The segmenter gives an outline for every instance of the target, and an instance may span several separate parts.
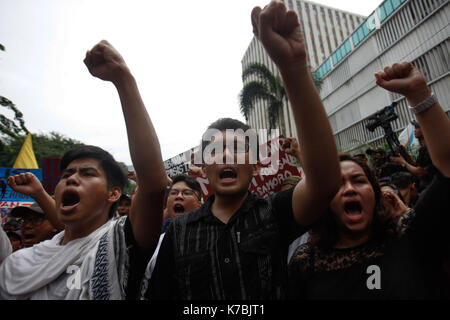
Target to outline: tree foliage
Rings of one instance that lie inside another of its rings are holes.
[[[265,65],[258,63],[253,63],[243,70],[242,79],[244,83],[250,76],[255,76],[256,80],[251,81],[245,84],[239,96],[241,113],[242,112],[247,121],[251,111],[254,107],[254,101],[257,99],[262,99],[268,102],[268,108],[269,128],[276,128],[276,124],[279,118],[279,114],[282,109],[284,99],[286,95],[281,78],[272,74],[272,73]]]
[[[267,110],[270,129],[276,128],[276,123],[280,121],[280,112],[282,112],[283,107],[283,103],[287,98],[283,83],[281,78],[273,74],[264,64],[258,63],[253,63],[243,70],[242,77],[243,83],[253,75],[256,79],[246,83],[239,96],[240,109],[247,121],[251,111],[254,107],[255,100],[260,99],[267,101]],[[316,86],[320,91],[321,81],[313,73],[313,78]]]
[[[38,165],[40,166],[43,157],[61,157],[67,151],[76,146],[85,145],[81,142],[67,137],[56,132],[51,132],[48,134],[32,134],[32,140],[33,148]],[[0,156],[0,167],[12,167],[17,156],[27,136],[23,135],[22,136],[12,137],[6,137],[3,144],[1,145]]]
[[[15,138],[22,134],[27,134],[28,132],[23,119],[23,115],[10,100],[0,95],[0,105],[4,107],[13,111],[14,113],[14,121],[8,118],[2,114],[0,114],[0,133],[6,134],[10,137]],[[15,124],[17,120],[18,124]]]

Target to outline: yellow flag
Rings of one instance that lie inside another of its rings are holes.
[[[31,133],[28,133],[27,137],[21,149],[13,166],[13,168],[21,168],[34,169],[38,169],[38,165],[35,156],[32,145],[32,138]]]

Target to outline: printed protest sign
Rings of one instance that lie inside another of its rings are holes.
[[[297,166],[296,162],[292,156],[285,153],[281,148],[282,143],[285,139],[282,135],[263,144],[259,148],[260,160],[263,164],[259,175],[253,178],[251,182],[250,191],[256,194],[260,197],[265,197],[281,190],[283,180],[292,175],[302,176],[302,171]],[[191,149],[175,157],[165,161],[166,171],[169,176],[172,177],[177,174],[187,174],[189,168],[191,164],[191,152],[195,149]],[[207,178],[197,177],[196,179],[199,183],[201,187],[204,201],[214,193]]]
[[[12,208],[18,206],[25,206],[30,205],[35,202],[33,198],[20,193],[16,192],[10,188],[7,184],[7,179],[9,176],[18,174],[26,172],[30,172],[34,174],[42,182],[42,169],[31,169],[9,168],[0,168],[0,178],[2,186],[2,191],[0,195],[0,207]]]

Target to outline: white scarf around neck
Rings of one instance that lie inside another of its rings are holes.
[[[74,239],[65,245],[59,245],[64,236],[64,231],[60,232],[51,239],[40,243],[30,248],[20,249],[7,257],[0,266],[0,298],[7,299],[48,299],[57,296],[63,299],[91,299],[90,281],[93,271],[100,238],[108,233],[107,237],[111,239],[114,227],[120,220],[111,220],[84,238]],[[73,290],[65,283],[70,268],[80,271],[81,287]],[[115,248],[109,248],[106,253],[111,256],[107,260],[108,264],[108,280],[117,281],[117,269],[115,262],[114,253],[109,253]],[[120,288],[113,284],[114,294],[111,298],[120,298]],[[64,281],[64,285],[59,285],[57,293],[52,292],[58,282]]]

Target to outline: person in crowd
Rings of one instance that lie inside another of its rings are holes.
[[[47,194],[40,184],[35,188],[31,184],[23,183],[18,176],[8,177],[8,183],[13,190],[33,196],[43,210],[65,226],[65,230],[49,240],[28,248],[21,249],[7,256],[0,265],[0,298],[8,299],[137,299],[139,292],[139,287],[146,266],[157,243],[160,232],[164,191],[167,181],[157,136],[140,96],[136,82],[120,54],[104,39],[86,53],[85,64],[93,76],[113,83],[117,90],[121,101],[128,137],[131,159],[139,179],[139,189],[134,198],[130,214],[117,220],[112,219],[116,209],[115,205],[126,182],[126,177],[120,166],[109,153],[96,146],[80,146],[66,152],[61,159],[61,177],[55,189],[55,201]]]
[[[17,233],[12,231],[8,231],[7,234],[8,237],[11,243],[13,253],[14,252],[22,248],[23,248],[23,244],[21,236]]]
[[[119,199],[118,202],[117,211],[119,218],[121,217],[129,214],[131,206],[131,196],[130,196],[126,194],[122,194]]]
[[[167,214],[167,220],[163,221],[163,233],[165,233],[166,229],[173,219],[180,215],[194,210],[200,208],[202,204],[201,201],[202,193],[200,184],[192,176],[181,174],[172,178],[173,184],[169,188],[166,202]]]
[[[303,179],[299,176],[293,175],[284,179],[281,187],[281,191],[287,190],[291,188],[295,188],[295,186]]]
[[[391,161],[393,161],[403,166],[412,174],[419,179],[417,187],[419,192],[423,191],[431,182],[436,172],[436,169],[429,154],[427,146],[421,127],[417,121],[414,120],[410,122],[414,125],[415,129],[414,133],[415,137],[419,142],[421,146],[418,155],[416,163],[411,164],[411,163],[407,161],[400,154],[396,157],[391,157]]]
[[[20,226],[22,241],[23,239],[23,247],[31,247],[36,244],[49,239],[63,229],[58,229],[47,219],[45,214],[37,202],[35,202],[29,206],[19,206],[12,209],[10,213],[11,216],[17,218]],[[22,178],[24,174],[22,174],[17,177],[17,181]]]
[[[339,187],[340,177],[336,148],[328,120],[316,88],[308,70],[304,39],[296,13],[287,10],[283,3],[273,1],[263,9],[257,7],[252,10],[253,31],[279,69],[291,104],[302,152],[302,162],[306,178],[299,182],[295,188],[280,192],[262,200],[248,190],[253,177],[258,175],[257,143],[244,132],[251,134],[250,128],[238,120],[223,118],[211,124],[203,137],[202,148],[204,171],[214,192],[200,209],[176,217],[169,226],[164,238],[149,285],[148,296],[150,300],[167,299],[179,299],[186,300],[197,299],[214,300],[281,299],[286,296],[287,280],[287,257],[289,244],[308,229],[324,211]]]
[[[389,154],[384,150],[379,148],[377,149],[370,149],[366,150],[366,154],[370,156],[371,161],[376,177],[382,182],[390,182],[390,177],[393,173],[401,171],[407,171],[403,166],[389,160],[390,158]]]
[[[10,255],[13,251],[12,250],[12,245],[10,240],[7,234],[8,233],[4,231],[3,228],[0,228],[0,265],[4,260],[4,259]]]
[[[380,215],[381,219],[389,224],[396,224],[401,215],[410,210],[410,206],[406,205],[401,193],[398,188],[394,185],[390,183],[381,183],[380,186],[381,195],[382,203],[384,211],[380,209]]]
[[[291,261],[289,270],[290,278],[290,293],[292,298],[317,299],[404,299],[435,298],[438,293],[438,275],[449,246],[447,227],[450,221],[450,202],[448,196],[450,189],[450,143],[450,121],[431,92],[424,77],[416,67],[408,62],[395,64],[375,74],[377,84],[384,89],[404,95],[420,123],[432,159],[438,171],[433,181],[417,201],[413,209],[402,214],[394,228],[389,228],[380,220],[381,194],[377,181],[365,164],[345,155],[340,158],[343,181],[340,189],[330,205],[328,213],[323,216],[321,223],[315,226],[319,235],[315,241],[298,248]]]
[[[20,234],[20,225],[16,218],[10,218],[10,219],[6,221],[3,225],[3,228],[5,232],[19,232]]]
[[[396,172],[391,177],[391,183],[397,187],[401,195],[404,200],[403,200],[408,207],[413,207],[415,204],[419,196],[418,185],[418,179],[414,175],[409,172]]]
[[[191,164],[189,168],[188,169],[188,175],[192,176],[193,177],[206,178],[206,177],[203,171],[201,164],[197,164],[195,163],[196,153],[199,153],[199,151],[197,151],[191,153]]]
[[[359,151],[357,152],[352,156],[354,157],[361,161],[361,162],[365,162],[367,165],[368,160],[366,154],[362,152]]]
[[[282,150],[286,153],[294,157],[299,162],[300,166],[302,165],[301,154],[301,152],[299,144],[296,138],[294,137],[287,137],[283,142],[281,146]]]
[[[158,255],[161,243],[164,238],[165,233],[172,220],[178,216],[200,208],[202,204],[201,201],[202,194],[200,185],[195,178],[184,174],[180,174],[173,177],[173,184],[169,187],[166,204],[167,216],[168,218],[163,221],[163,225],[158,245],[147,267],[141,290],[141,299],[146,299],[145,295],[148,288],[148,282],[151,277]]]

